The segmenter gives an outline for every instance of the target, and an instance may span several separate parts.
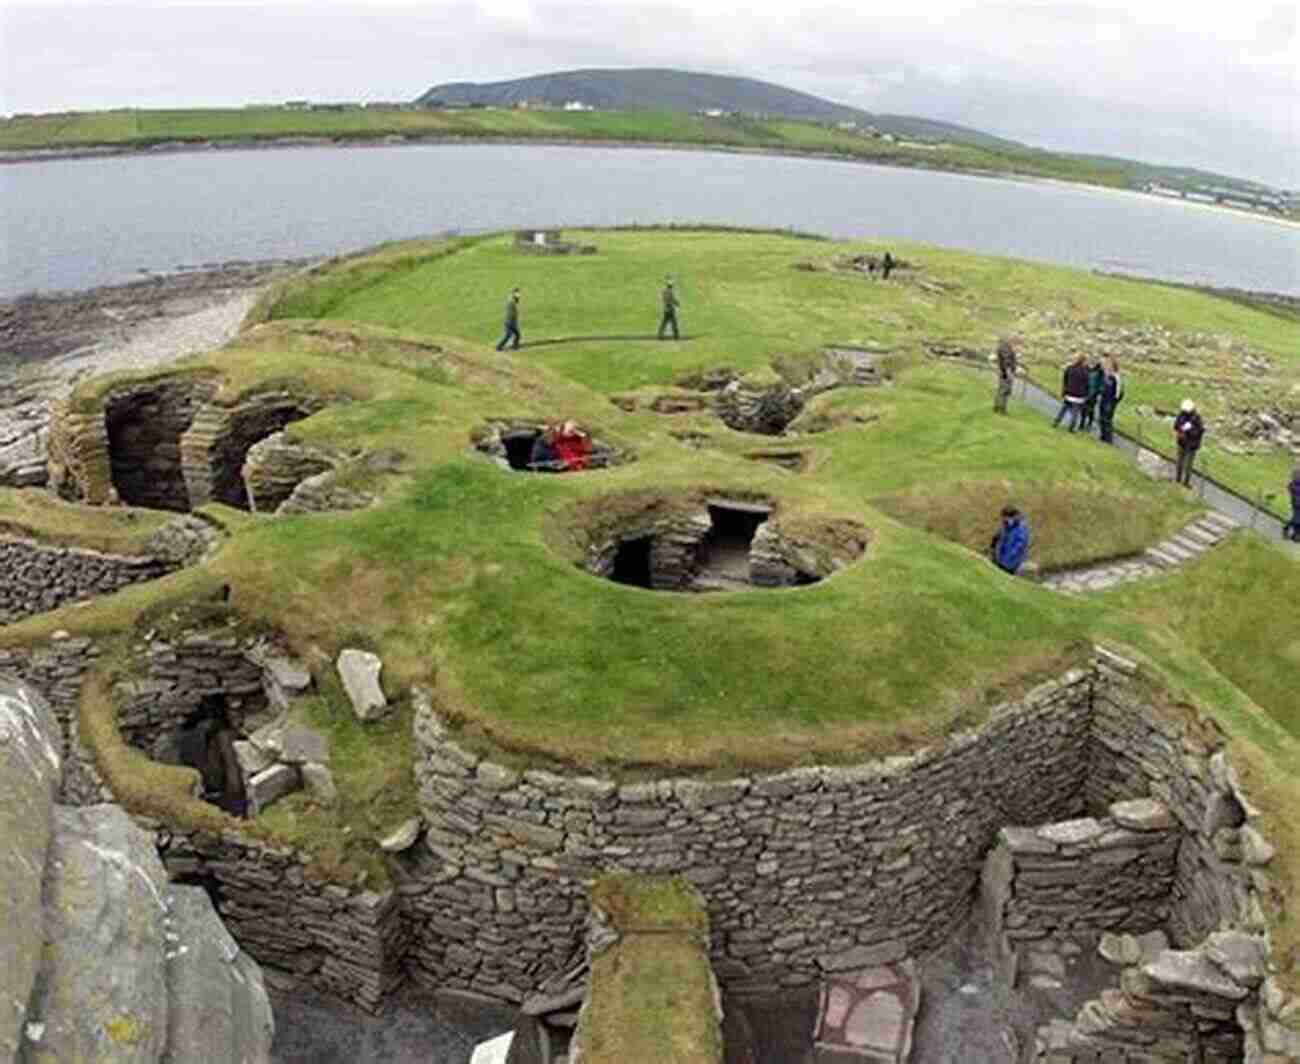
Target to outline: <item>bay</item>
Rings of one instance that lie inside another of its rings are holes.
[[[468,233],[520,227],[706,223],[797,229],[835,237],[917,241],[978,252],[1184,282],[1300,295],[1300,228],[1271,219],[1124,192],[1045,182],[959,175],[827,160],[684,150],[537,145],[476,144],[221,150],[48,161],[0,166],[0,299],[34,291],[72,290],[231,261],[312,257],[356,250],[383,241],[453,231]]]

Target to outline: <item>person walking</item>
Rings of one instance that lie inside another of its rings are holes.
[[[1101,361],[1098,356],[1088,368],[1088,389],[1083,408],[1080,427],[1085,431],[1090,431],[1095,421],[1098,403],[1103,387],[1105,376],[1105,371]]]
[[[994,413],[1008,414],[1007,404],[1012,392],[1017,366],[1016,338],[1004,337],[998,342],[996,355],[998,378],[993,407]]]
[[[1102,388],[1099,398],[1099,434],[1101,442],[1114,444],[1113,423],[1116,409],[1123,396],[1123,383],[1118,368],[1117,361],[1112,357],[1107,357],[1105,361]]]
[[[1176,482],[1190,488],[1193,468],[1197,452],[1202,444],[1204,433],[1204,423],[1192,400],[1188,398],[1182,402],[1179,413],[1176,417],[1173,426],[1177,447]]]
[[[1289,492],[1292,510],[1291,520],[1283,531],[1284,538],[1289,538],[1296,542],[1300,542],[1300,464],[1294,468],[1289,487]]]
[[[1020,513],[1015,507],[1008,505],[1001,510],[1001,527],[990,542],[990,556],[995,566],[1014,576],[1023,564],[1029,548],[1030,536],[1028,524]]]
[[[1069,415],[1069,431],[1073,433],[1078,429],[1084,404],[1088,394],[1089,374],[1084,355],[1080,354],[1063,370],[1062,403],[1053,423],[1054,428],[1058,427],[1065,416]]]
[[[881,266],[882,272],[882,279],[887,280],[890,274],[897,264],[896,260],[892,256],[891,252],[887,250],[884,255]]]
[[[504,334],[496,347],[497,352],[503,350],[509,341],[513,340],[512,348],[517,350],[520,346],[521,336],[519,328],[519,310],[520,290],[516,286],[511,292],[506,302],[504,321]]]
[[[677,317],[677,309],[680,305],[675,293],[672,279],[667,278],[662,294],[662,316],[658,331],[658,339],[665,340],[665,330],[671,326],[674,341],[680,339]]]

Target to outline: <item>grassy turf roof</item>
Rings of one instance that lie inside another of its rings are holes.
[[[627,778],[653,771],[727,772],[897,752],[979,720],[988,704],[1080,659],[1095,639],[1129,647],[1176,696],[1209,712],[1229,736],[1288,855],[1300,855],[1296,829],[1300,662],[1291,605],[1300,599],[1300,565],[1246,533],[1192,567],[1104,595],[1073,600],[993,571],[979,553],[1004,501],[1020,504],[1035,530],[1032,558],[1050,567],[1135,552],[1198,512],[1179,489],[1147,480],[1118,452],[1060,432],[1020,405],[1005,419],[990,414],[991,377],[927,357],[932,341],[990,351],[998,334],[1021,330],[1031,366],[1074,334],[1060,323],[1122,320],[1189,334],[1222,333],[1270,360],[1278,389],[1300,382],[1300,356],[1291,327],[1270,314],[1194,292],[922,247],[893,247],[921,268],[884,284],[832,269],[836,259],[884,246],[817,243],[772,233],[604,232],[581,234],[599,253],[573,258],[517,255],[509,237],[394,245],[334,263],[286,285],[233,346],[186,362],[183,372],[218,372],[225,402],[273,381],[347,400],[289,427],[286,434],[349,454],[393,448],[404,456],[396,472],[356,465],[350,481],[378,497],[371,509],[341,514],[267,519],[211,507],[229,536],[205,567],[0,630],[0,643],[31,642],[58,628],[110,636],[228,581],[241,618],[283,631],[324,677],[341,646],[364,645],[381,653],[390,695],[426,682],[466,742],[519,762],[581,766]],[[856,521],[872,531],[866,555],[830,579],[809,588],[705,596],[656,593],[599,580],[579,569],[583,527],[634,495],[673,499],[692,493],[772,498],[777,522]],[[723,364],[755,378],[799,380],[827,343],[885,350],[894,384],[829,393],[812,404],[821,431],[781,440],[733,432],[708,412],[665,415],[611,401],[673,388]],[[500,469],[470,445],[487,420],[573,418],[636,460],[583,475],[529,476]],[[344,812],[326,819],[286,804],[282,832],[315,845],[354,821],[370,832],[399,813],[358,772],[340,780]],[[670,273],[681,293],[684,342],[656,343],[659,286]],[[506,291],[523,288],[523,350],[493,352]],[[1162,401],[1165,369],[1132,364],[1124,410]],[[409,765],[409,739],[398,730],[367,735],[367,764]],[[1234,455],[1246,487],[1274,478],[1283,457]],[[776,445],[805,455],[801,474],[746,457]],[[349,713],[329,684],[314,712],[346,733]],[[105,386],[91,380],[74,399],[93,407]]]

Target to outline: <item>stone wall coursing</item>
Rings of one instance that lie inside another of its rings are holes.
[[[1162,927],[1168,917],[1180,835],[1164,807],[1152,802],[1159,815],[1152,815],[1150,824],[1139,828],[1114,818],[1083,818],[1038,827],[1005,827],[998,833],[998,844],[988,860],[1006,884],[993,928],[1014,943],[1056,936],[1095,940],[1104,931],[1140,933]],[[1136,803],[1116,803],[1117,809]]]
[[[109,444],[102,411],[83,412],[74,408],[67,397],[52,401],[46,458],[48,487],[61,498],[93,505],[104,505],[115,496],[109,459]]]
[[[158,825],[163,862],[171,878],[181,883],[200,883],[207,887],[224,923],[241,947],[267,969],[269,981],[281,988],[301,983],[374,1012],[402,980],[403,957],[409,937],[396,892],[357,890],[317,881],[308,873],[304,856],[293,851],[231,834],[175,832]]]
[[[104,401],[103,415],[108,441],[113,485],[121,501],[130,505],[184,512],[191,507],[183,473],[181,441],[203,403],[211,398],[216,389],[214,382],[180,378],[170,378],[113,389]]]
[[[80,698],[85,675],[100,655],[100,649],[89,639],[56,633],[45,646],[0,648],[0,673],[12,676],[41,693],[49,703],[58,722],[62,738],[63,777],[58,800],[67,805],[83,805],[114,800],[99,774],[92,756],[80,741]]]
[[[200,409],[180,442],[183,473],[191,505],[196,507],[214,499],[239,508],[249,509],[249,500],[244,481],[244,464],[250,448],[260,441],[283,430],[286,425],[310,416],[326,404],[320,397],[299,395],[285,390],[249,394],[234,406],[208,404]]]
[[[255,513],[273,513],[292,496],[298,486],[308,479],[333,470],[338,461],[320,448],[288,441],[282,432],[277,432],[254,444],[247,452],[242,472],[249,508]]]
[[[44,544],[32,539],[15,536],[0,536],[0,624],[9,624],[29,616],[55,609],[67,603],[86,600],[113,592],[132,584],[159,578],[174,568],[161,559],[147,556],[129,556]]]
[[[1225,763],[1225,757],[1188,729],[1150,712],[1128,677],[1102,663],[1109,682],[1099,685],[1094,698],[1094,759],[1088,778],[1090,803],[1133,792],[1151,795],[1167,807],[1185,835],[1178,854],[1168,930],[1175,945],[1189,948],[1220,928],[1248,926],[1262,922],[1257,902],[1252,903],[1253,882],[1243,837],[1250,843],[1256,831],[1246,824],[1246,801]]]
[[[481,759],[459,746],[427,704],[417,710],[417,778],[435,870],[403,890],[420,925],[410,972],[429,984],[465,988],[515,1000],[567,959],[587,920],[585,882],[601,871],[679,873],[699,887],[709,905],[715,968],[728,985],[797,985],[811,982],[821,970],[882,963],[936,947],[966,914],[983,859],[1003,823],[1035,824],[1082,814],[1091,699],[1089,677],[1077,670],[996,711],[987,725],[914,755],[849,767],[819,767],[724,781],[680,779],[621,786],[610,780],[515,771]]]
[[[134,647],[129,678],[118,681],[111,691],[118,710],[118,724],[125,741],[159,762],[178,763],[176,743],[179,728],[207,694],[225,694],[233,728],[250,731],[267,704],[263,668],[249,656],[256,644],[233,635],[227,630],[218,629],[210,631],[192,631],[171,639],[155,638]]]

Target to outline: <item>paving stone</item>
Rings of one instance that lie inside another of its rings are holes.
[[[1177,825],[1167,806],[1155,799],[1143,798],[1112,803],[1108,810],[1111,817],[1123,827],[1142,832],[1170,829]]]

